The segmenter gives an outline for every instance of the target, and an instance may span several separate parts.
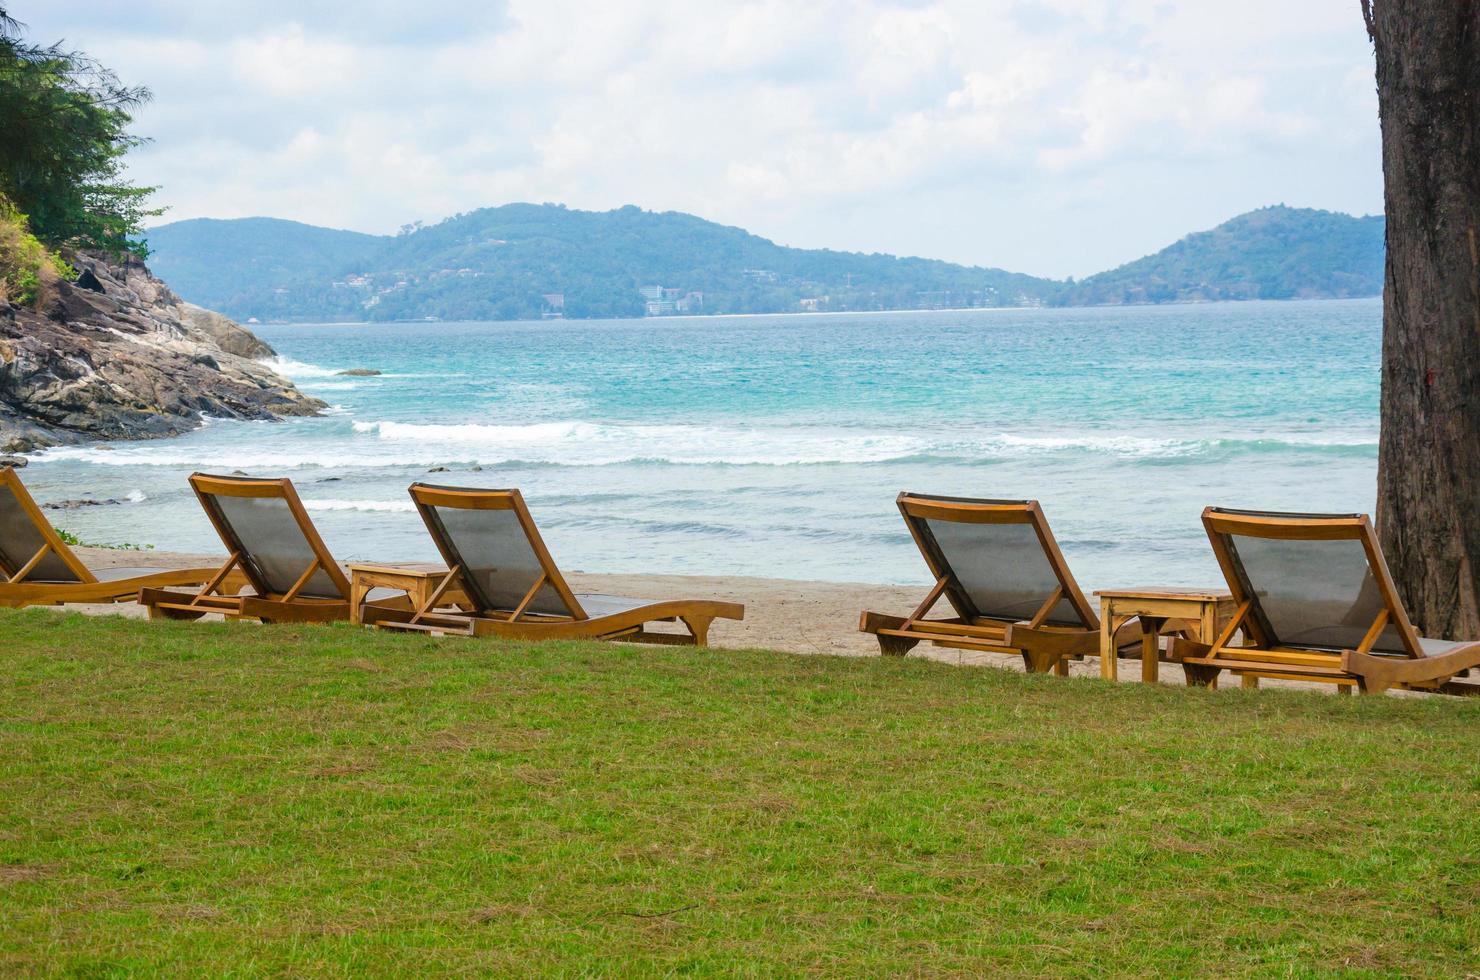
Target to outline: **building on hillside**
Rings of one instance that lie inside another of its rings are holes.
[[[542,318],[547,319],[563,319],[564,313],[565,299],[563,293],[548,293],[542,295],[543,301]]]
[[[647,317],[697,313],[703,311],[704,301],[704,293],[696,291],[688,291],[682,288],[666,287],[659,285],[640,286],[638,291],[645,301],[644,310]]]

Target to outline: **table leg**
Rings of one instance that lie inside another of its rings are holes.
[[[1165,621],[1161,618],[1142,615],[1140,619],[1143,629],[1142,656],[1142,682],[1147,683],[1157,683],[1159,678],[1159,642],[1161,629]]]
[[[1102,601],[1101,606],[1100,639],[1100,669],[1102,679],[1114,681],[1118,675],[1117,653],[1114,640],[1115,626],[1113,619],[1113,606],[1107,601]]]
[[[352,578],[350,592],[350,622],[357,625],[362,625],[361,611],[364,597],[368,594],[368,590],[358,579]]]
[[[1241,686],[1245,689],[1257,689],[1260,685],[1260,678],[1256,675],[1244,674],[1241,678]]]

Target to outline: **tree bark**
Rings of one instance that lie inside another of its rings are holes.
[[[1377,521],[1382,545],[1410,616],[1426,636],[1480,639],[1480,372],[1480,27],[1480,0],[1361,0],[1375,52],[1385,185],[1386,257]]]

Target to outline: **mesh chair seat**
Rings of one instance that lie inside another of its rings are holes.
[[[125,579],[147,577],[171,570],[163,567],[111,567],[92,570],[95,576],[101,582],[113,582]]]
[[[656,604],[658,600],[599,594],[576,594],[577,599],[588,616],[595,618],[612,615],[647,606]]]
[[[1440,656],[1467,647],[1480,645],[1480,641],[1469,640],[1455,641],[1423,637],[1419,637],[1418,642],[1426,656]]]
[[[50,548],[32,568],[26,579],[31,582],[75,584],[86,580],[77,571],[77,560],[51,527],[41,522],[40,513],[12,467],[0,466],[0,574],[0,582],[24,567],[43,548]]]

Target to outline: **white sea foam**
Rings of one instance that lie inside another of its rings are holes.
[[[310,511],[401,512],[415,511],[415,504],[408,499],[396,501],[364,500],[303,500],[305,508]]]
[[[278,373],[292,380],[334,377],[338,375],[341,368],[328,368],[313,364],[299,361],[279,355],[274,357],[265,359],[265,363]]]
[[[515,460],[570,465],[600,465],[638,461],[659,461],[686,464],[771,464],[876,462],[907,457],[929,449],[925,439],[893,433],[880,434],[818,427],[773,427],[609,424],[580,421],[543,422],[526,425],[464,424],[426,424],[380,421],[354,423],[356,433],[373,437],[382,448],[400,446],[414,460],[495,463]]]
[[[189,441],[118,443],[107,446],[58,447],[44,452],[42,458],[91,462],[117,466],[148,465],[263,471],[322,466],[376,468],[458,463],[492,465],[515,462],[573,466],[592,466],[644,462],[689,465],[777,465],[881,463],[902,460],[1002,461],[1037,456],[1077,456],[1151,460],[1288,450],[1372,452],[1377,440],[1365,432],[1238,433],[1219,438],[1176,438],[1091,432],[1026,435],[1006,432],[975,434],[960,429],[875,432],[828,426],[749,426],[603,423],[571,420],[524,424],[445,424],[358,420],[334,432],[315,432],[313,422],[294,423],[296,438],[267,423],[217,422],[222,437],[202,444]]]
[[[132,489],[126,494],[124,499],[132,503],[140,503],[146,500],[147,496],[142,490],[136,489]]]

